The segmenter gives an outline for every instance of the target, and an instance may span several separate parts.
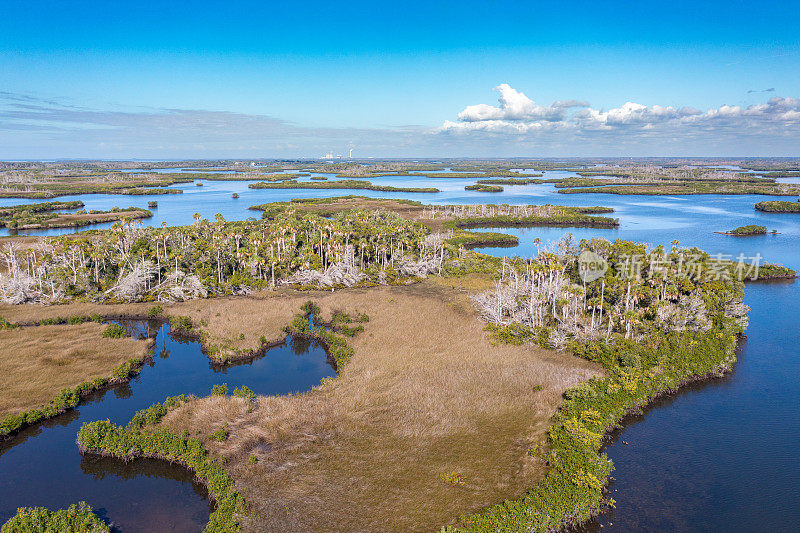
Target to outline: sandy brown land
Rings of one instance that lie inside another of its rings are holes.
[[[129,338],[111,339],[101,337],[105,325],[94,323],[86,323],[79,325],[59,325],[30,327],[7,330],[0,330],[0,417],[34,408],[50,401],[60,389],[74,386],[97,377],[109,377],[115,367],[131,358],[144,356],[150,341]]]
[[[183,311],[207,322],[205,329],[218,337],[276,335],[305,300],[313,299],[328,317],[333,309],[366,312],[370,318],[365,331],[350,341],[356,353],[337,379],[304,395],[259,398],[257,408],[249,413],[245,399],[212,397],[191,402],[169,415],[163,422],[172,429],[205,436],[227,423],[231,434],[226,442],[207,441],[208,448],[227,459],[227,467],[254,510],[246,525],[250,531],[429,531],[454,521],[460,515],[521,494],[543,476],[543,465],[526,452],[541,442],[564,389],[600,372],[600,368],[568,355],[529,346],[493,346],[463,289],[483,286],[487,281],[473,277],[463,280],[429,280],[416,285],[330,292],[264,294],[257,298],[236,298],[180,304]],[[446,475],[459,475],[460,484],[443,481]]]

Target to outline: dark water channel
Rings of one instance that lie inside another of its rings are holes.
[[[12,516],[20,506],[44,506],[55,510],[84,499],[101,516],[121,531],[200,531],[207,523],[210,511],[206,488],[193,482],[193,475],[186,469],[157,460],[137,460],[127,464],[117,460],[79,455],[75,442],[78,429],[86,422],[105,418],[124,426],[136,411],[177,394],[209,395],[212,385],[226,382],[230,390],[245,385],[259,394],[266,395],[305,391],[318,384],[321,379],[335,374],[322,347],[314,341],[291,339],[249,362],[223,367],[212,365],[201,351],[199,342],[172,337],[168,325],[155,322],[129,322],[125,325],[137,336],[156,336],[155,356],[132,381],[89,396],[75,409],[58,417],[28,428],[8,441],[0,443],[0,525]]]

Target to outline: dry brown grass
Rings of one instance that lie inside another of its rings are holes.
[[[31,327],[9,330],[0,330],[0,417],[34,408],[48,402],[61,388],[74,387],[85,381],[98,377],[107,377],[111,375],[113,368],[127,360],[145,354],[149,341],[129,338],[111,339],[102,337],[104,325],[92,323],[77,325],[63,325]]]
[[[369,313],[366,331],[351,341],[356,353],[338,378],[304,395],[259,398],[258,407],[248,414],[245,400],[215,397],[193,401],[167,416],[163,423],[176,430],[207,435],[227,422],[231,433],[227,442],[207,442],[212,452],[226,457],[229,470],[255,511],[246,526],[250,531],[429,531],[454,521],[460,515],[521,494],[543,476],[543,465],[526,452],[542,440],[564,389],[599,372],[599,368],[570,356],[532,347],[493,346],[463,291],[429,280],[418,285],[316,294],[313,298],[327,315],[335,308]],[[219,307],[206,314],[211,328],[216,322],[225,323],[229,334],[248,330],[257,319],[260,331],[278,331],[308,294],[216,301]],[[444,483],[441,475],[450,472],[461,473],[462,484]]]
[[[262,335],[270,343],[282,341],[285,336],[282,329],[298,311],[300,305],[316,294],[326,294],[322,291],[300,292],[288,290],[277,290],[254,293],[248,297],[229,297],[193,300],[171,304],[160,303],[164,315],[185,315],[190,317],[196,328],[206,333],[210,344],[224,343],[233,348],[253,350],[260,348]],[[0,316],[14,324],[29,324],[48,319],[98,315],[105,317],[145,317],[155,303],[151,302],[115,304],[106,304],[86,302],[77,302],[63,305],[46,305],[30,304],[16,305],[0,304]],[[251,312],[254,302],[268,300],[270,304],[259,308],[258,312]],[[244,338],[239,337],[244,332]]]
[[[247,297],[229,297],[181,302],[165,308],[165,313],[189,316],[195,328],[202,331],[206,336],[206,345],[223,345],[228,348],[222,355],[231,355],[233,349],[256,350],[261,347],[262,335],[268,344],[282,342],[285,337],[283,329],[299,311],[300,305],[321,291],[300,292],[283,289],[253,293]]]
[[[104,317],[133,316],[146,316],[148,311],[154,304],[150,303],[105,304],[86,302],[78,302],[61,305],[24,304],[20,305],[0,304],[0,316],[15,324],[29,324],[48,319],[54,319],[58,317],[66,318],[76,316],[90,316],[98,314]],[[170,307],[162,304],[167,314]]]

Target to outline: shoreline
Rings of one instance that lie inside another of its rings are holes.
[[[77,394],[77,403],[59,409],[51,415],[43,416],[28,421],[28,415],[45,409],[58,397],[58,393],[46,404],[22,412],[9,414],[0,421],[0,423],[13,417],[20,417],[24,420],[21,425],[5,433],[0,433],[0,442],[5,442],[14,438],[21,432],[30,427],[57,417],[73,410],[77,407],[88,397],[94,394],[108,391],[118,385],[129,382],[138,374],[145,364],[153,360],[155,341],[153,337],[148,339],[147,354],[135,363],[130,361],[122,364],[115,368],[109,378],[100,378],[90,381],[85,381],[75,387],[61,390],[69,390]],[[130,364],[128,376],[124,378],[113,377],[115,370],[127,364]],[[106,380],[101,384],[95,385],[98,379]],[[89,383],[89,388],[83,387]],[[34,325],[29,327],[38,327]]]

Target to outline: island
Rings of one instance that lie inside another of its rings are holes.
[[[739,236],[747,236],[764,235],[767,233],[767,229],[765,226],[755,225],[745,225],[728,231],[722,232],[715,232],[724,235]]]

